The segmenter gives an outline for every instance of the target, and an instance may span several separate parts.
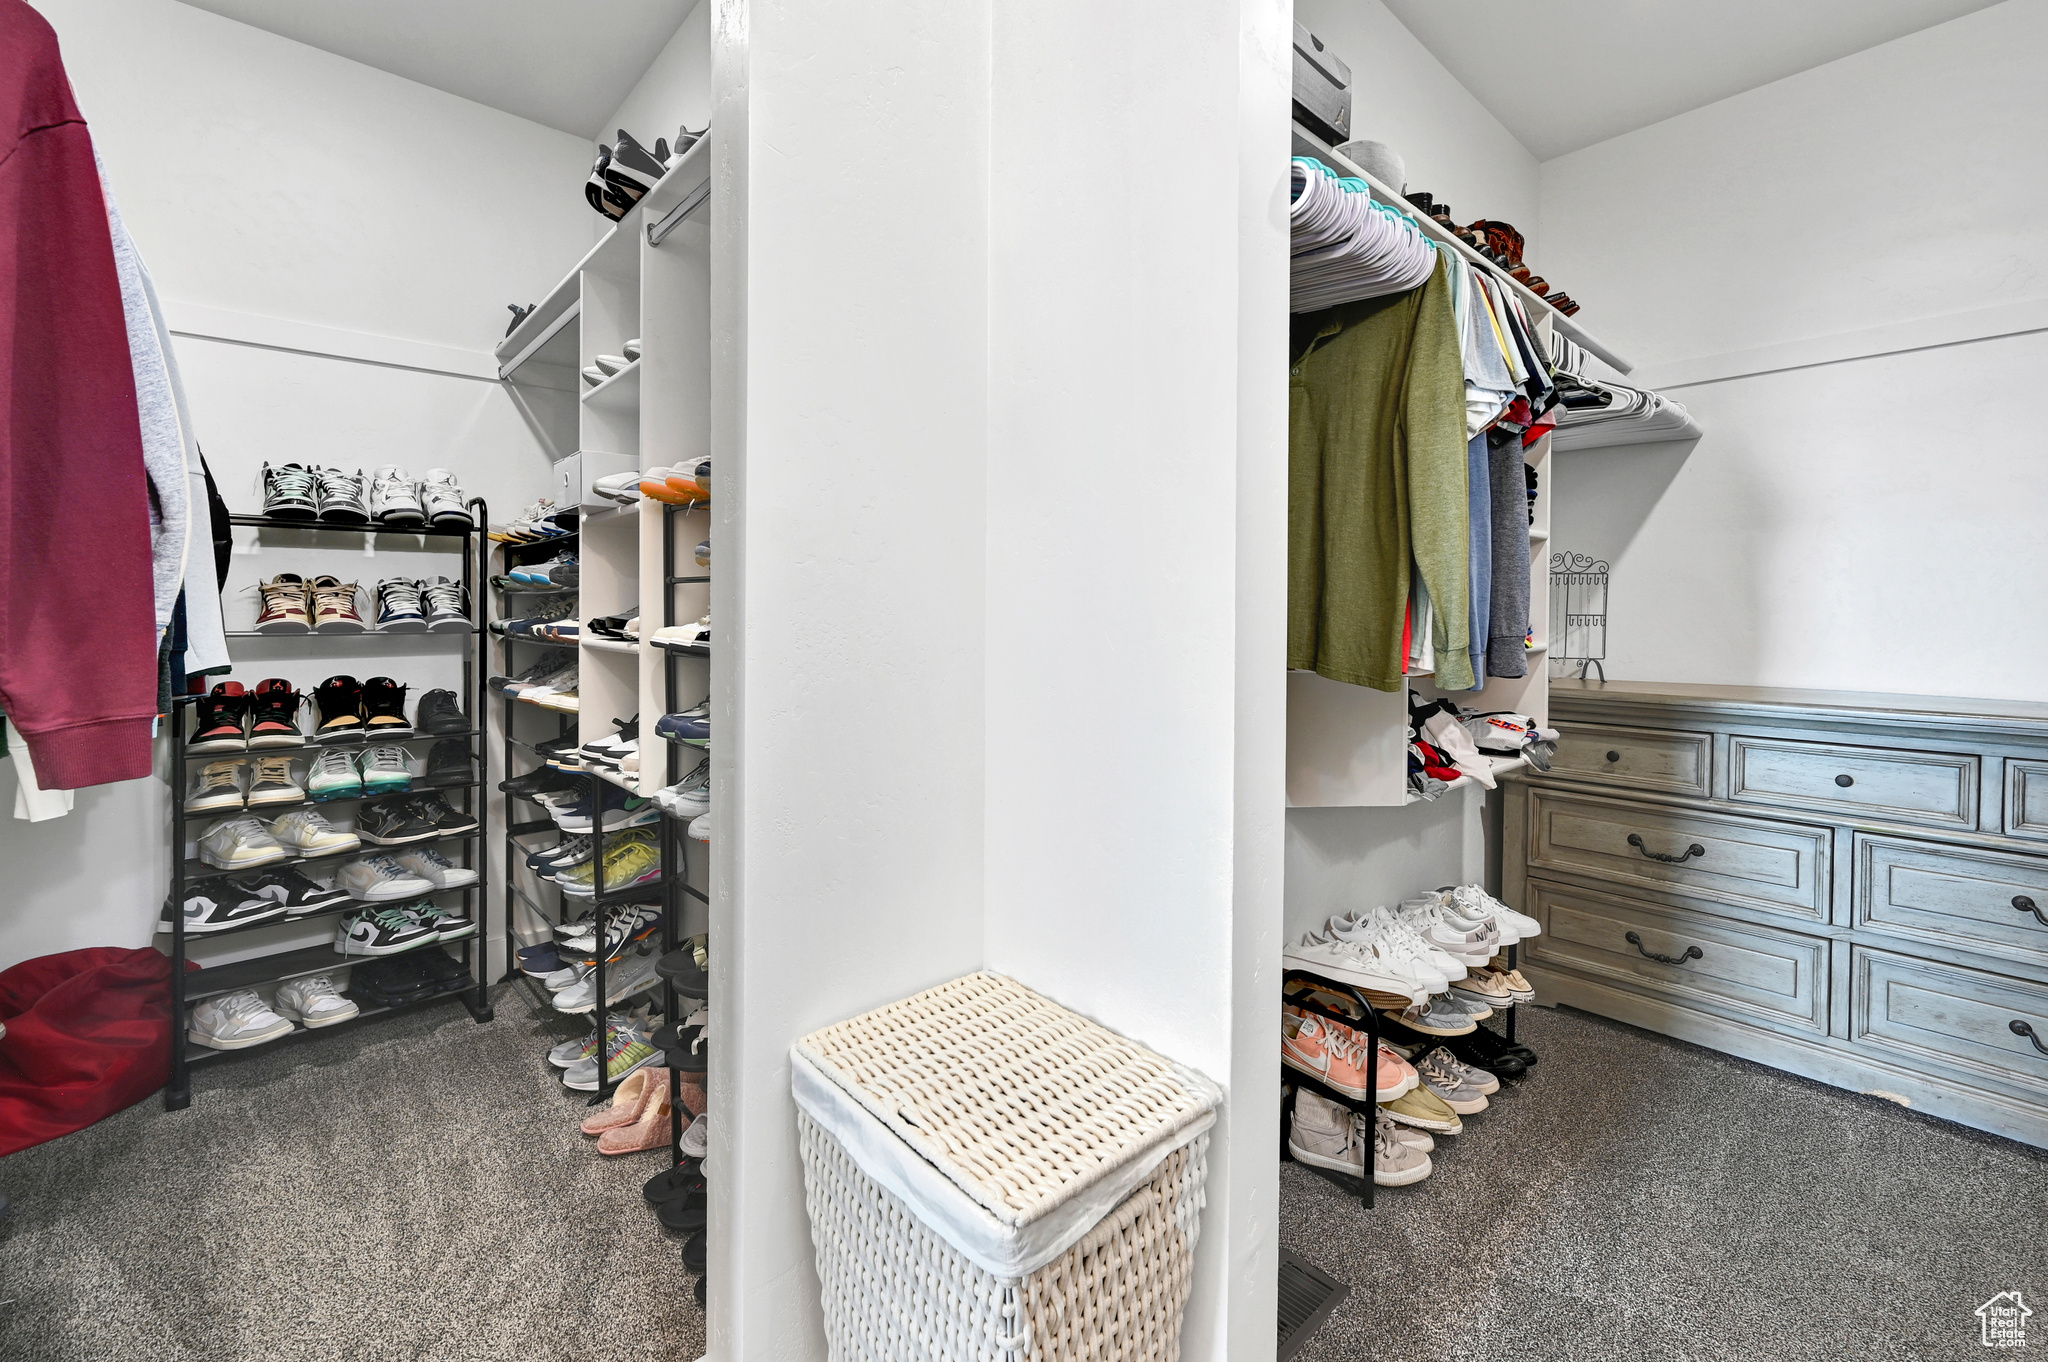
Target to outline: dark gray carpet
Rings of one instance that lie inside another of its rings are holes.
[[[0,1354],[11,1362],[412,1362],[543,1362],[602,1359],[692,1362],[703,1353],[703,1322],[675,1239],[665,1238],[641,1196],[641,1183],[666,1164],[660,1152],[603,1158],[579,1129],[587,1098],[565,1091],[543,1054],[559,1035],[517,988],[499,989],[494,1023],[478,1027],[458,1002],[440,1003],[194,1069],[190,1109],[167,1114],[155,1098],[72,1135],[0,1160],[0,1188],[15,1204],[0,1244]]]
[[[1403,1362],[1601,1362],[1628,1357],[1686,1362],[1986,1358],[1973,1310],[1999,1292],[2019,1288],[2035,1311],[2030,1351],[2048,1350],[2048,1154],[1577,1011],[1528,1009],[1521,1037],[1541,1054],[1540,1064],[1455,1137],[1439,1137],[1436,1173],[1410,1188],[1380,1188],[1375,1211],[1298,1165],[1283,1164],[1281,1244],[1355,1289],[1299,1356],[1305,1362],[1398,1358]]]

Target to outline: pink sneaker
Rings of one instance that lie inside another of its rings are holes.
[[[1404,1059],[1385,1045],[1378,1046],[1376,1080],[1378,1086],[1377,1101],[1392,1101],[1414,1090],[1421,1083],[1418,1071]]]
[[[1367,1059],[1348,1031],[1318,1016],[1300,1014],[1289,1007],[1283,1019],[1283,1063],[1320,1080],[1346,1095],[1368,1100],[1372,1098],[1365,1070]]]

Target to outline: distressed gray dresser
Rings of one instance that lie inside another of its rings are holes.
[[[1540,996],[1860,1092],[1881,1092],[1923,1111],[2048,1147],[2048,704],[1657,683],[1552,681],[1550,722],[1564,732],[1552,771],[1503,781],[1503,898],[1543,922],[1544,934],[1522,945],[1521,966]]]

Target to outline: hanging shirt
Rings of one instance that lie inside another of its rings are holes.
[[[0,354],[0,572],[0,703],[28,746],[41,790],[63,790],[151,775],[157,692],[157,654],[148,489],[129,336],[105,203],[87,130],[74,101],[50,24],[21,0],[0,0],[0,326],[5,332]]]
[[[1423,576],[1435,610],[1432,625],[1438,684],[1456,690],[1472,685],[1467,460],[1462,362],[1444,253],[1422,288],[1298,317],[1290,386],[1289,667],[1391,692],[1404,688],[1404,634],[1412,568]]]

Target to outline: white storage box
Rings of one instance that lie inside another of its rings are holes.
[[[1062,1362],[1068,1359],[1169,1362],[1177,1358],[1206,1178],[1206,1141],[1222,1094],[1210,1081],[997,974],[975,973],[802,1038],[792,1049],[793,1085],[827,1335],[835,1362]]]
[[[636,456],[584,450],[572,454],[554,464],[555,482],[554,498],[557,507],[563,511],[577,508],[604,509],[615,507],[618,503],[598,495],[592,490],[596,482],[611,475],[640,469]]]

